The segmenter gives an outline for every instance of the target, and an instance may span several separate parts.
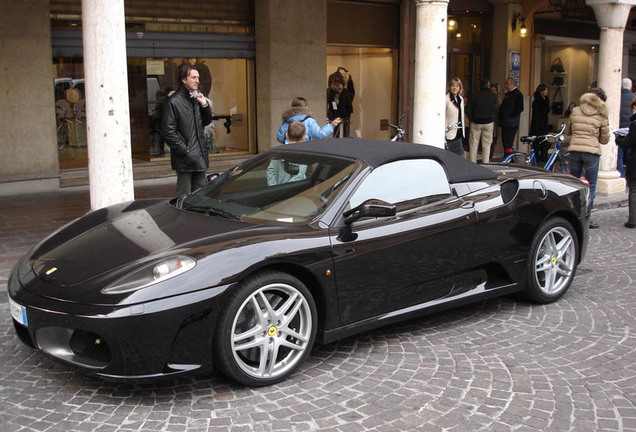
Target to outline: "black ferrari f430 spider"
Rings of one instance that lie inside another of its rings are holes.
[[[114,379],[145,379],[216,368],[235,381],[251,386],[270,385],[289,376],[302,364],[315,343],[327,343],[394,322],[491,297],[518,292],[535,302],[548,303],[559,299],[571,285],[587,245],[590,210],[589,188],[578,179],[538,169],[504,164],[477,165],[442,149],[418,144],[350,139],[328,139],[280,146],[260,154],[212,179],[206,186],[185,197],[132,201],[90,212],[48,236],[14,266],[8,282],[9,303],[16,331],[22,342],[55,359],[93,375]]]

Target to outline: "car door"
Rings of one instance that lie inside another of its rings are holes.
[[[435,160],[419,159],[393,162],[377,168],[368,175],[349,198],[349,206],[353,208],[369,199],[376,199],[397,205],[397,213],[394,217],[358,220],[352,224],[351,231],[344,235],[345,229],[344,223],[339,227],[340,235],[331,236],[342,325],[411,307],[448,295],[453,289],[456,274],[469,262],[475,234],[476,216],[472,203],[453,196],[443,167]]]

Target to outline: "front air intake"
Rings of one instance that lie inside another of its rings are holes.
[[[80,358],[89,360],[91,364],[98,366],[105,366],[109,364],[111,360],[111,354],[110,349],[103,339],[95,333],[80,330],[76,330],[73,334],[70,340],[70,347],[74,354]]]

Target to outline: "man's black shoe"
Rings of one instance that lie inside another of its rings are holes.
[[[594,222],[590,222],[589,227],[591,229],[595,229],[599,228],[599,225],[598,224]]]
[[[623,225],[627,228],[634,229],[636,228],[636,224],[632,223],[626,223]]]

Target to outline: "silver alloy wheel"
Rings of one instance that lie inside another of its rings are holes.
[[[292,286],[284,283],[274,283],[257,289],[242,303],[233,321],[231,339],[233,356],[240,369],[251,377],[272,379],[285,374],[296,366],[302,359],[312,333],[312,316],[310,306],[302,293]]]
[[[534,257],[535,267],[534,277],[538,287],[544,293],[548,295],[554,295],[567,288],[572,278],[576,263],[576,247],[575,242],[570,232],[565,228],[561,226],[556,226],[548,231],[541,240],[540,244]]]

